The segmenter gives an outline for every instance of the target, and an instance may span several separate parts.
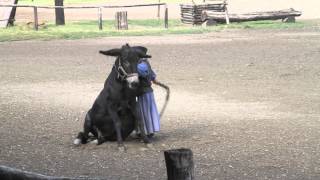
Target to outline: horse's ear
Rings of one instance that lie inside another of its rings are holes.
[[[148,49],[142,46],[133,46],[135,47],[131,47],[137,52],[138,52],[138,54],[140,58],[150,58],[153,56],[145,54],[147,53]]]
[[[141,58],[152,58],[152,56],[151,55],[143,54],[141,55],[140,53],[139,56]]]
[[[145,53],[146,54],[148,50],[146,47],[140,46],[133,46],[135,47],[131,47],[133,48],[137,51],[140,51]]]
[[[117,56],[115,57],[120,56],[121,52],[121,49],[112,49],[110,50],[104,51],[100,50],[99,53],[109,56]]]

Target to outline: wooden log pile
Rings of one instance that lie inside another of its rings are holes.
[[[180,4],[181,14],[181,21],[186,24],[199,25],[200,25],[203,23],[202,16],[201,16],[203,11],[218,12],[224,12],[226,7],[226,3],[215,3],[213,4]]]
[[[302,13],[291,8],[292,9],[288,9],[276,11],[274,11],[256,12],[240,14],[228,14],[229,16],[229,21],[232,22],[254,21],[261,20],[277,20],[281,19],[284,20],[291,17],[301,16]],[[215,12],[215,11],[206,10],[202,12],[202,21],[211,20],[222,23],[226,22],[225,16],[223,14]]]

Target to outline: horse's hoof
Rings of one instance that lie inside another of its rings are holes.
[[[81,144],[81,140],[77,138],[77,140],[76,138],[73,142],[73,144],[77,146]]]
[[[154,133],[152,133],[146,136],[149,138],[149,139],[154,137]]]
[[[99,143],[97,139],[90,141],[90,144],[94,144],[99,145]]]
[[[146,144],[150,144],[151,142],[151,141],[148,137],[144,137],[146,138],[143,138],[143,142]]]
[[[118,146],[119,153],[120,152],[126,152],[126,147],[122,145],[123,146]]]
[[[152,143],[148,143],[146,144],[147,148],[152,149],[154,149],[154,145]]]

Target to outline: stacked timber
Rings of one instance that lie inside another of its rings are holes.
[[[202,16],[202,11],[206,11],[219,12],[224,12],[226,7],[226,3],[216,3],[212,4],[204,3],[202,4],[180,4],[181,14],[181,21],[186,24],[199,25],[200,25],[203,23]]]
[[[230,22],[239,22],[248,21],[267,20],[277,20],[281,19],[284,20],[288,18],[293,18],[302,14],[300,11],[297,11],[291,8],[292,9],[288,9],[276,11],[274,11],[256,12],[240,14],[228,14]],[[213,21],[224,23],[226,20],[224,15],[220,13],[213,11],[212,11],[207,10],[202,12],[202,21],[211,20],[215,20]]]

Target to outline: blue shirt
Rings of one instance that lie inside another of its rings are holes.
[[[152,92],[153,90],[151,86],[152,85],[151,81],[155,80],[156,76],[156,75],[153,71],[149,63],[146,59],[142,59],[142,60],[137,66],[137,70],[139,75],[140,83],[140,94],[149,93],[147,92]]]
[[[137,66],[137,70],[140,77],[145,78],[149,81],[153,81],[156,77],[156,75],[153,70],[152,70],[150,65],[146,59],[142,59],[142,60]]]

